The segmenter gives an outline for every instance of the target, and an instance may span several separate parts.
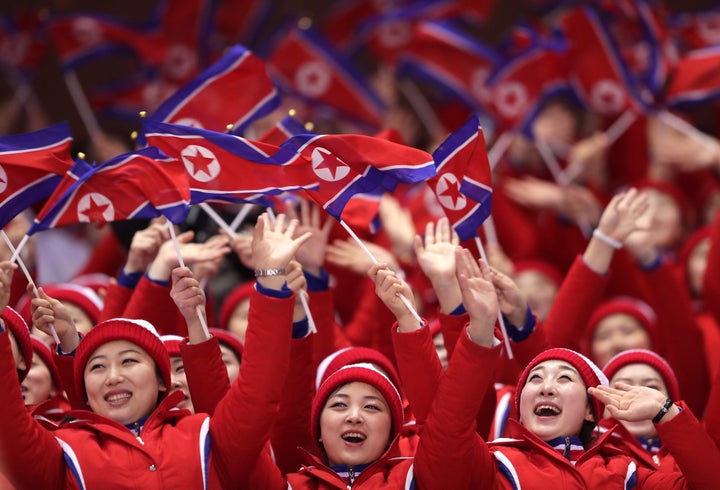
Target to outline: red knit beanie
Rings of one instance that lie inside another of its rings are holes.
[[[94,326],[98,322],[103,306],[103,301],[95,291],[89,287],[74,284],[66,283],[64,284],[56,284],[41,286],[47,295],[62,302],[69,302],[75,304],[87,314]]]
[[[219,312],[218,324],[219,328],[227,330],[229,322],[233,312],[239,303],[244,300],[249,298],[254,289],[255,281],[247,281],[234,288],[225,298]]]
[[[390,410],[392,422],[392,429],[391,440],[397,436],[404,423],[404,419],[402,399],[396,387],[389,378],[369,363],[358,363],[344,366],[328,376],[320,386],[313,400],[311,412],[311,424],[312,437],[317,441],[320,436],[320,417],[327,400],[334,391],[344,385],[354,382],[363,382],[375,387],[382,395]]]
[[[396,387],[401,388],[401,382],[397,371],[392,363],[385,355],[374,349],[365,347],[351,346],[339,350],[329,355],[319,364],[316,374],[316,390],[331,375],[343,366],[360,363],[370,363],[379,367]]]
[[[52,355],[51,347],[40,338],[32,334],[30,337],[33,349],[33,353],[39,357],[47,367],[49,371],[56,389],[60,392],[64,390],[59,372]]]
[[[168,353],[169,357],[181,357],[180,345],[184,342],[185,338],[177,335],[164,335],[160,337]]]
[[[631,364],[645,364],[651,367],[659,373],[663,380],[667,388],[669,397],[675,401],[680,400],[680,390],[678,381],[674,372],[669,364],[664,358],[652,351],[644,349],[630,349],[613,356],[603,369],[603,371],[609,380],[622,368]]]
[[[117,340],[125,340],[131,342],[145,350],[154,361],[168,390],[172,387],[170,371],[170,365],[168,352],[153,325],[144,320],[137,319],[113,318],[100,323],[90,330],[82,339],[77,347],[74,362],[74,382],[78,394],[85,396],[84,369],[90,356],[101,346],[106,343]]]
[[[520,407],[520,398],[522,390],[526,383],[531,370],[541,363],[548,360],[558,360],[566,362],[575,368],[580,375],[586,387],[595,387],[599,385],[608,386],[608,380],[604,373],[591,360],[579,353],[569,349],[561,348],[553,348],[545,351],[536,356],[527,366],[523,371],[520,377],[516,388],[515,407],[515,416],[519,421]],[[604,404],[594,397],[590,397],[596,421],[601,420],[604,409]]]
[[[244,347],[239,337],[231,332],[222,329],[214,328],[210,328],[209,332],[212,336],[217,337],[220,344],[224,345],[232,350],[241,362],[242,358]]]
[[[594,332],[601,320],[610,315],[615,314],[627,314],[636,319],[640,324],[648,333],[650,337],[652,345],[656,347],[658,343],[657,317],[655,312],[650,305],[639,299],[627,296],[619,296],[610,299],[599,305],[593,312],[588,322],[586,333],[586,339],[589,345],[592,339]]]
[[[32,364],[33,348],[31,341],[29,328],[26,322],[15,310],[7,305],[0,314],[0,316],[12,333],[15,339],[21,354],[25,362],[26,368],[24,371],[17,370],[20,376],[20,382],[24,379]]]

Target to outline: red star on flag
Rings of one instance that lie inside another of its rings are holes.
[[[450,178],[446,176],[441,177],[441,179],[446,184],[447,188],[438,194],[439,197],[448,197],[452,200],[453,208],[457,207],[460,200],[464,199],[464,196],[460,192],[459,187],[459,183],[454,179]]]
[[[91,194],[88,197],[89,206],[83,210],[79,210],[80,214],[88,219],[89,222],[103,222],[107,220],[103,216],[110,205],[110,203],[104,203],[100,197]]]
[[[195,155],[184,155],[185,158],[191,163],[193,167],[192,174],[195,175],[201,171],[205,173],[206,175],[211,176],[209,169],[210,165],[215,161],[215,158],[210,157],[206,157],[200,153],[196,148],[195,150]]]
[[[332,176],[333,180],[337,179],[337,174],[338,168],[343,167],[347,167],[347,165],[342,162],[336,157],[330,153],[321,152],[322,157],[322,161],[315,166],[315,170],[327,169]]]

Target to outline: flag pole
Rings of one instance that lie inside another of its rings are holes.
[[[504,338],[504,344],[508,354],[508,359],[513,359],[514,357],[513,353],[507,332],[506,325],[498,304],[498,314],[497,316],[501,331]],[[489,265],[489,263],[482,242],[476,234],[475,239],[476,245],[479,251],[481,257],[484,262]]]
[[[64,79],[67,87],[84,125],[90,137],[94,138],[103,133],[98,121],[94,114],[84,93],[75,71],[69,70],[64,73]]]
[[[512,132],[503,132],[493,145],[487,152],[490,169],[493,170],[499,161],[509,148],[512,142],[514,136]]]
[[[378,264],[377,260],[369,249],[365,245],[362,241],[348,225],[343,221],[345,220],[340,219],[339,222],[343,227],[358,244],[368,257],[369,257],[373,264]],[[396,293],[399,298],[408,309],[412,315],[421,325],[424,323],[422,319],[407,298],[399,293]]]
[[[244,203],[243,207],[240,210],[233,220],[229,225],[230,228],[235,231],[239,226],[245,219],[252,209],[253,204],[249,203]]]
[[[180,248],[174,228],[174,224],[168,219],[167,224],[175,249],[180,267],[185,267]],[[210,339],[211,337],[205,317],[203,316],[201,307],[198,304],[196,307],[196,312],[202,328],[205,335],[206,339]]]
[[[20,258],[18,250],[14,246],[4,230],[0,230],[3,239],[10,250],[13,253],[11,262],[17,261],[28,282],[32,287],[34,296],[40,298],[39,292],[23,260]],[[57,345],[60,345],[60,340],[56,331],[53,323],[50,323],[49,326],[52,336]],[[26,242],[27,235],[22,239]]]
[[[693,139],[700,144],[710,150],[717,150],[718,146],[717,143],[704,133],[694,126],[676,115],[666,110],[664,110],[659,112],[658,118],[667,124],[667,125]]]
[[[232,239],[236,234],[233,228],[228,225],[224,220],[211,206],[204,202],[199,203],[199,205],[210,217],[217,225],[229,234]]]
[[[12,252],[12,255],[10,261],[13,262],[17,261],[19,259],[19,255],[26,244],[30,237],[30,236],[26,234],[23,237],[16,248],[9,247]]]

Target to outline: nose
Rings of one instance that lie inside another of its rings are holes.
[[[362,418],[361,411],[359,407],[352,407],[348,409],[346,417],[346,422],[354,424],[362,422]]]
[[[111,365],[108,370],[106,379],[105,381],[106,385],[114,385],[124,380],[124,376],[122,375],[121,371],[117,366]]]
[[[553,381],[547,378],[542,381],[540,388],[540,394],[546,396],[554,396],[556,393],[556,389]]]

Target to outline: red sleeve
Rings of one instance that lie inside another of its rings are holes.
[[[683,410],[671,420],[655,426],[659,437],[662,441],[663,445],[668,448],[678,466],[687,480],[690,488],[712,488],[717,486],[717,469],[720,465],[720,451],[711,438],[703,429],[697,419],[683,401],[675,402]]]
[[[443,370],[430,334],[429,328],[425,327],[412,332],[398,332],[395,324],[392,329],[392,338],[396,355],[398,371],[402,381],[402,388],[410,404],[411,409],[419,425],[425,422],[441,378],[443,374]]]
[[[273,427],[271,437],[271,443],[277,465],[283,474],[296,471],[300,468],[303,458],[297,448],[302,447],[312,453],[317,454],[317,445],[311,437],[310,426],[312,401],[314,394],[314,378],[315,368],[312,361],[314,340],[312,335],[303,338],[291,340],[290,364],[291,368],[286,379],[277,419]]]
[[[704,419],[703,421],[707,432],[714,441],[717,447],[720,448],[720,370],[717,371],[710,390],[709,399],[706,408]]]
[[[460,315],[450,315],[444,314],[438,311],[437,320],[439,321],[444,343],[447,353],[448,361],[451,359],[457,342],[465,326],[469,320],[467,313]]]
[[[170,286],[158,284],[143,276],[134,291],[130,300],[123,313],[124,317],[129,318],[144,319],[153,324],[161,335],[178,335],[183,337],[187,336],[187,328],[185,322],[170,295]]]
[[[101,311],[98,323],[105,320],[112,318],[122,317],[124,313],[125,309],[131,298],[134,290],[117,284],[110,284],[107,289],[103,302],[103,307]]]
[[[184,342],[180,344],[180,349],[189,390],[195,412],[213,414],[217,405],[230,388],[230,384],[225,365],[222,360],[222,352],[217,338],[213,337],[203,343],[191,344]]]
[[[61,448],[50,431],[43,428],[31,416],[24,405],[13,359],[8,333],[4,330],[0,336],[0,460],[3,464],[3,472],[17,488],[65,488],[66,470]]]
[[[243,487],[250,477],[270,436],[272,427],[278,413],[283,388],[289,367],[290,347],[294,298],[273,298],[253,290],[250,299],[250,306],[247,331],[240,374],[224,398],[219,402],[211,419],[210,428],[214,464],[224,488],[234,488]]]
[[[720,213],[717,213],[712,223],[710,235],[711,243],[707,258],[705,273],[703,277],[703,299],[705,308],[712,314],[719,326],[720,324],[720,274],[717,272],[720,271]]]
[[[569,270],[561,285],[548,315],[544,322],[544,327],[548,347],[564,347],[579,351],[581,350],[580,342],[593,309],[601,302],[608,277],[595,272],[585,264],[582,256],[578,256]]]
[[[72,409],[89,409],[85,402],[83,395],[76,392],[74,382],[74,356],[70,355],[58,355],[57,353],[53,353],[53,359],[55,363],[68,400]]]
[[[457,344],[454,356],[441,381],[426,424],[421,435],[415,459],[415,474],[419,488],[493,488],[497,477],[497,466],[486,444],[476,433],[475,419],[486,392],[490,388],[494,378],[494,372],[501,350],[500,346],[490,349],[477,346],[465,336],[461,336]]]
[[[664,260],[661,266],[651,271],[646,271],[643,276],[650,295],[650,303],[657,314],[660,345],[656,350],[666,357],[678,379],[683,398],[694,412],[703,414],[707,401],[710,381],[708,368],[704,352],[702,334],[696,323],[689,294],[676,274],[672,264]]]

